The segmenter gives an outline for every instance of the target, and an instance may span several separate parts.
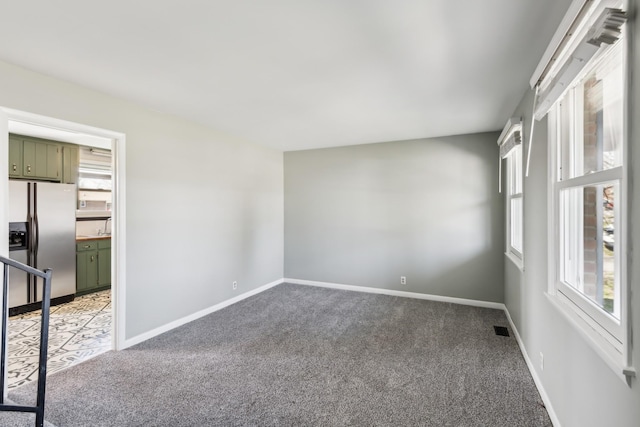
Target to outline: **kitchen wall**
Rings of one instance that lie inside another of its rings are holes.
[[[126,225],[126,312],[125,337],[129,339],[283,277],[283,153],[261,147],[172,116],[141,107],[133,103],[39,74],[4,62],[0,62],[0,105],[6,107],[106,129],[126,134]],[[238,290],[232,290],[232,281],[238,281]],[[0,160],[7,155],[4,149]]]
[[[284,154],[285,202],[285,277],[290,278],[414,292],[495,302],[502,302],[504,289],[504,219],[503,198],[498,192],[498,132],[293,152]],[[407,285],[400,285],[400,276],[407,276]]]
[[[105,225],[106,227],[106,232],[110,234],[112,231],[112,225],[110,220],[108,223],[103,220],[85,220],[81,221],[76,221],[76,236],[89,236],[101,234],[105,232]]]
[[[547,266],[548,239],[547,203],[547,150],[547,119],[535,124],[530,176],[524,180],[524,246],[525,270],[522,274],[508,259],[505,263],[505,303],[518,330],[536,373],[551,401],[553,409],[563,427],[609,426],[625,427],[638,426],[640,421],[640,386],[636,378],[629,388],[605,363],[551,303],[545,295],[548,285]],[[640,214],[640,197],[636,196],[639,185],[638,174],[631,172],[629,195],[631,203],[629,242],[629,277],[633,290],[631,302],[633,337],[633,342],[640,343],[640,280],[640,263],[631,259],[634,247],[640,246],[640,228],[635,223]],[[631,126],[631,153],[630,164],[633,169],[640,169],[640,152],[637,148],[637,136],[640,131],[640,111],[637,107],[637,101],[640,97],[640,87],[634,81],[630,84],[633,89],[630,93],[633,105],[630,118]],[[533,94],[530,90],[525,94],[513,115],[524,117],[525,152],[528,147],[532,113]],[[640,40],[636,34],[634,38],[634,56],[631,62],[635,70],[640,68],[640,57],[637,46]],[[632,355],[636,369],[640,364],[640,346],[636,345]],[[544,355],[544,370],[540,369],[539,355],[542,351]],[[633,4],[637,7],[639,0],[634,0]]]

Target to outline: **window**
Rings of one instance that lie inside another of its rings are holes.
[[[507,123],[498,139],[500,155],[500,167],[502,167],[502,159],[506,159],[506,217],[507,221],[506,234],[506,249],[505,253],[521,270],[523,266],[523,184],[522,125],[521,118],[512,116]]]
[[[626,326],[624,303],[626,296],[624,288],[624,237],[626,233],[624,226],[625,163],[624,154],[626,142],[624,136],[625,74],[624,39],[604,49],[591,61],[549,113],[549,131],[552,144],[552,224],[555,265],[552,291],[589,325],[588,332],[595,331],[604,344],[605,350],[619,362],[625,352]]]
[[[523,198],[522,165],[522,145],[517,145],[507,156],[507,254],[514,256],[521,262],[523,250]]]

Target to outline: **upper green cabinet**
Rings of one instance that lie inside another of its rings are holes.
[[[9,177],[18,177],[22,176],[22,150],[23,146],[22,144],[22,140],[13,137],[9,137],[9,159],[8,157],[9,164]]]
[[[62,145],[62,168],[63,172],[62,177],[62,183],[77,184],[78,173],[79,163],[79,151],[77,146],[69,145]]]
[[[60,145],[51,143],[28,140],[23,140],[23,177],[53,180],[60,180]]]
[[[76,183],[78,174],[78,146],[18,135],[9,135],[9,177],[31,179],[46,180],[67,183]]]

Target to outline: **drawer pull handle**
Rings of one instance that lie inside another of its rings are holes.
[[[88,245],[84,245],[84,248],[88,249],[89,248],[92,246]]]

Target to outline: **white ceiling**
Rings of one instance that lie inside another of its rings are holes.
[[[105,1],[69,0],[0,0],[0,59],[129,100],[163,112],[174,114],[250,141],[283,150],[293,150],[399,140],[496,130],[502,127],[528,87],[528,81],[571,0],[233,0],[113,0]]]

